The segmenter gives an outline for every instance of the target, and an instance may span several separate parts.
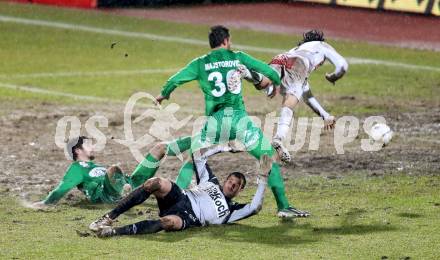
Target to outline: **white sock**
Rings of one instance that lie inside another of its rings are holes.
[[[284,140],[289,130],[290,126],[293,116],[293,110],[288,107],[282,107],[281,110],[281,114],[279,119],[276,133],[275,138],[277,139]]]

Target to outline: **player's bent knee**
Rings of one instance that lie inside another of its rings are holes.
[[[165,143],[158,143],[150,150],[150,154],[152,154],[156,159],[160,159],[165,155],[167,147],[167,144]]]
[[[161,224],[164,230],[169,231],[174,231],[181,230],[183,226],[183,221],[179,216],[175,215],[170,215],[160,218],[160,220]]]
[[[283,106],[286,106],[292,109],[296,107],[296,106],[299,102],[299,100],[296,96],[289,94],[287,95],[286,95],[283,101]]]
[[[122,174],[122,171],[120,167],[116,165],[113,165],[111,166],[106,170],[108,178],[112,181],[114,181],[114,176],[118,174]]]
[[[162,183],[162,178],[158,177],[154,177],[146,181],[143,185],[144,188],[147,192],[152,193],[161,189]]]
[[[149,193],[153,194],[157,197],[162,198],[166,196],[171,190],[172,189],[172,185],[171,181],[167,180],[167,179],[159,177],[153,177],[145,182],[142,187]]]

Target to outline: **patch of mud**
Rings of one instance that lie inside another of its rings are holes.
[[[96,162],[105,165],[120,163],[125,172],[131,172],[137,163],[127,148],[117,143],[112,138],[124,138],[123,125],[123,106],[102,104],[67,106],[45,103],[39,103],[28,106],[4,102],[0,106],[3,112],[0,118],[0,139],[3,143],[0,147],[0,193],[12,193],[33,201],[40,198],[57,185],[70,163],[64,156],[63,150],[55,145],[54,138],[57,121],[64,115],[79,115],[82,125],[91,116],[98,114],[106,116],[110,121],[108,128],[99,128],[108,138],[105,150],[97,153]],[[411,174],[440,174],[440,108],[431,108],[409,113],[393,111],[384,114],[389,124],[396,134],[390,145],[378,152],[365,152],[360,149],[360,140],[367,137],[364,132],[353,143],[347,144],[343,155],[336,154],[331,131],[322,133],[319,150],[309,151],[307,141],[302,149],[293,154],[294,164],[283,166],[284,179],[291,179],[297,176],[312,175],[339,177],[349,174],[363,174],[371,176],[400,173]],[[246,154],[221,154],[210,159],[209,163],[214,172],[222,179],[228,172],[235,171],[247,172],[250,184],[254,182],[256,163],[255,159]],[[162,164],[157,174],[174,180],[182,163],[178,158],[169,157]],[[145,120],[134,128],[134,136],[144,135],[152,122]],[[258,115],[265,114],[257,111],[269,109],[270,105],[262,107],[255,101],[247,104],[250,111],[256,111]],[[82,197],[81,193],[75,189],[69,199],[75,202]],[[189,135],[193,129],[189,126],[174,136]],[[145,154],[151,146],[142,150]],[[182,119],[186,114],[177,114]]]

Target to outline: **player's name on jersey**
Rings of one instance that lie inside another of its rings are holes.
[[[208,71],[213,69],[224,68],[234,68],[238,66],[240,62],[239,60],[230,60],[228,61],[221,61],[210,63],[206,63],[205,66],[205,70]]]

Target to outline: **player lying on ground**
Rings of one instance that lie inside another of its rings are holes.
[[[205,150],[201,149],[201,156],[193,156],[197,181],[197,186],[191,189],[185,190],[180,189],[176,184],[166,179],[157,177],[151,178],[121,201],[113,210],[94,222],[88,227],[100,237],[106,237],[118,235],[128,235],[154,233],[162,230],[171,231],[178,231],[193,227],[231,223],[249,217],[258,213],[262,206],[266,184],[266,179],[269,174],[272,163],[271,158],[267,155],[262,155],[260,165],[258,187],[251,203],[245,204],[239,204],[232,201],[244,188],[246,184],[245,176],[238,172],[231,172],[222,186],[207,164],[207,158],[211,155],[227,150],[220,146]],[[144,202],[152,194],[156,197],[159,210],[159,220],[146,220],[120,227],[113,228],[112,224],[117,217],[131,208]]]
[[[124,194],[128,194],[132,189],[137,187],[145,182],[146,180],[154,175],[151,169],[139,166],[135,170],[130,176],[124,174],[119,167],[113,166],[106,168],[94,163],[94,146],[91,139],[84,136],[80,136],[69,141],[67,145],[67,151],[74,162],[69,167],[62,180],[59,184],[44,200],[33,204],[37,208],[44,208],[49,205],[57,203],[62,197],[75,187],[82,191],[88,200],[93,203],[113,203],[118,201],[122,198]],[[156,147],[150,151],[146,158],[159,158]]]
[[[275,153],[269,141],[264,136],[260,128],[256,126],[248,116],[243,102],[241,80],[240,76],[235,77],[237,66],[242,65],[251,70],[260,73],[269,79],[275,85],[280,85],[280,78],[276,71],[268,65],[254,58],[243,52],[231,50],[231,39],[228,29],[222,26],[213,26],[209,35],[209,41],[212,51],[191,61],[187,66],[171,77],[164,86],[161,93],[156,99],[160,104],[164,99],[168,99],[175,88],[189,81],[197,80],[205,97],[205,113],[209,118],[200,133],[191,138],[181,138],[168,144],[167,155],[174,155],[189,150],[195,151],[201,147],[224,142],[236,139],[245,145],[247,151],[258,160],[265,154],[271,156]],[[286,197],[284,185],[279,164],[274,161],[268,183],[276,199],[279,217],[308,217],[309,213],[291,207]],[[192,172],[190,163],[185,163],[181,169],[177,183],[181,187],[187,187],[192,179]]]
[[[326,73],[325,78],[333,84],[347,72],[348,68],[348,64],[344,58],[336,52],[334,48],[326,43],[322,31],[312,30],[303,34],[303,39],[296,47],[285,53],[275,56],[270,63],[270,66],[278,72],[281,78],[281,87],[272,86],[271,80],[261,74],[253,71],[241,70],[244,78],[252,82],[259,89],[266,89],[269,96],[274,97],[279,91],[283,97],[280,117],[278,123],[276,134],[273,139],[272,144],[277,151],[282,161],[289,162],[291,158],[289,151],[284,147],[283,142],[287,134],[293,118],[294,109],[298,104],[301,99],[318,115],[323,118],[325,129],[333,129],[335,122],[335,118],[328,113],[319,103],[313,95],[308,82],[309,75],[327,60],[331,62],[335,67],[334,72],[330,74]]]

